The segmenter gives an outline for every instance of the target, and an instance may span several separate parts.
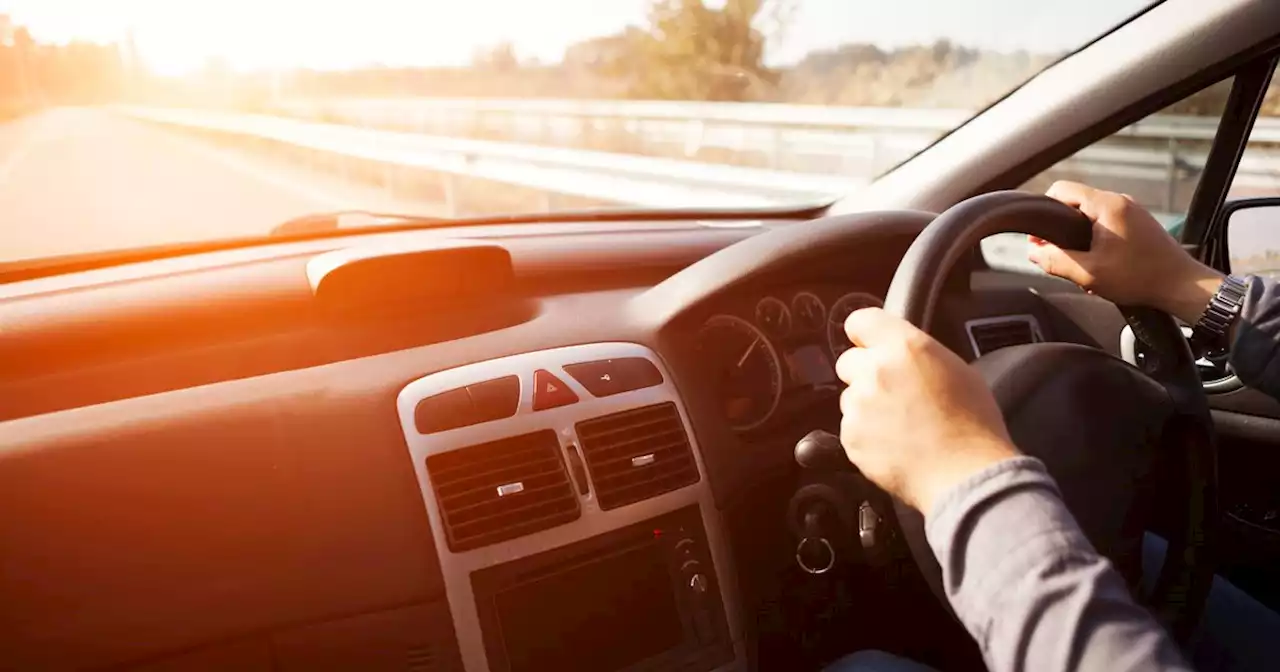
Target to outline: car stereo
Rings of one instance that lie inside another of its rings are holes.
[[[634,525],[533,556],[473,572],[471,578],[489,666],[496,672],[522,672],[553,670],[560,672],[604,672],[614,670],[710,670],[734,659],[717,579],[706,543],[698,506],[691,506]]]

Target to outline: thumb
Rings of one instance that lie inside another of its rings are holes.
[[[1028,259],[1049,274],[1069,280],[1085,288],[1092,283],[1093,277],[1083,266],[1081,256],[1088,253],[1063,250],[1057,246],[1042,240],[1034,239],[1028,251]]]
[[[900,343],[904,338],[922,335],[921,331],[911,323],[878,307],[869,307],[855,311],[849,315],[844,324],[846,334],[854,345],[866,348],[873,348],[879,345],[891,343]]]

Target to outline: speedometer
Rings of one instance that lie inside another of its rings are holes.
[[[698,345],[699,353],[713,380],[726,419],[735,430],[745,431],[761,426],[771,417],[778,405],[782,389],[782,375],[780,359],[766,336],[748,321],[729,315],[715,315],[708,320],[698,333]]]
[[[844,323],[850,314],[862,308],[882,306],[882,301],[869,294],[857,292],[846,294],[838,299],[832,306],[828,316],[827,333],[828,342],[833,358],[837,358],[852,345],[844,329]]]

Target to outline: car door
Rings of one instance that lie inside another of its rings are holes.
[[[1225,362],[1203,367],[1218,434],[1220,502],[1223,515],[1219,572],[1225,579],[1274,610],[1280,610],[1280,402],[1262,392],[1235,384]],[[1265,93],[1257,97],[1258,114],[1234,171],[1224,183],[1229,185],[1224,202],[1213,210],[1212,217],[1189,223],[1184,241],[1200,252],[1202,258],[1224,272],[1276,278],[1280,263],[1280,86],[1273,77]]]

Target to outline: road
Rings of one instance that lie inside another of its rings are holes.
[[[63,254],[262,234],[284,220],[310,212],[355,208],[404,211],[414,206],[393,202],[376,190],[337,182],[331,178],[224,149],[93,108],[55,109],[0,125],[0,263]]]

